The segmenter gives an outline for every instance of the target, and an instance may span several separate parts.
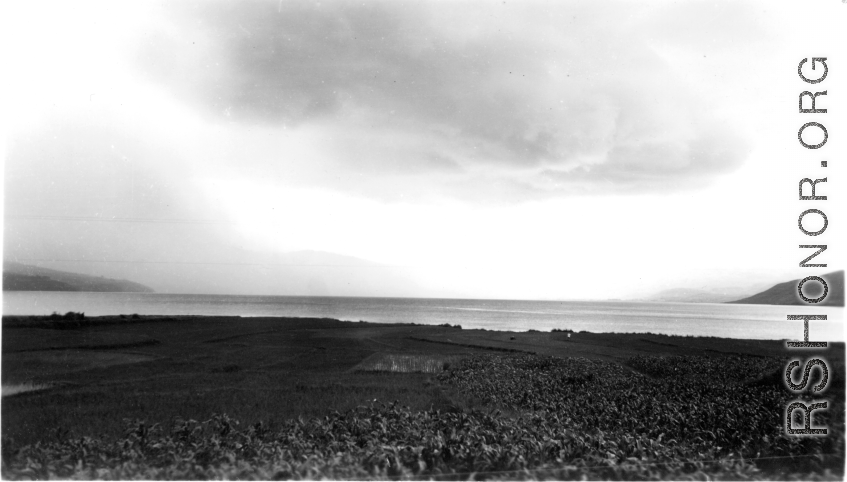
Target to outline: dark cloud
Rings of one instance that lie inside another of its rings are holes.
[[[708,107],[655,49],[654,36],[673,48],[678,37],[682,49],[692,49],[692,31],[702,31],[695,18],[687,17],[688,29],[659,9],[647,10],[627,3],[608,8],[586,4],[531,3],[515,5],[425,2],[310,3],[217,1],[167,6],[172,23],[150,34],[139,63],[158,82],[217,122],[323,130],[326,140],[320,147],[342,170],[375,172],[367,190],[377,196],[385,176],[414,174],[406,191],[418,188],[410,183],[462,186],[460,196],[474,197],[484,179],[477,174],[480,169],[495,169],[504,177],[501,184],[519,183],[527,188],[521,196],[562,195],[586,190],[571,184],[593,182],[608,190],[610,182],[626,190],[654,189],[654,179],[674,178],[677,189],[699,183],[713,174],[730,171],[745,158],[743,143],[730,129],[720,130]],[[344,133],[357,131],[358,139]]]

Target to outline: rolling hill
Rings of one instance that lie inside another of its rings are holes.
[[[799,298],[797,288],[800,279],[790,281],[780,283],[764,291],[743,299],[732,301],[730,303],[749,304],[792,305],[808,305]],[[817,305],[822,306],[844,306],[844,270],[825,274],[820,276],[826,280],[829,291],[825,300]],[[820,295],[814,291],[818,285],[817,283],[809,283],[804,288],[807,297]]]
[[[6,261],[3,266],[3,291],[65,291],[108,292],[153,292],[154,290],[144,285],[127,280],[106,278],[56,270]]]
[[[707,289],[685,288],[677,288],[665,290],[643,299],[643,301],[670,302],[693,303],[726,303],[738,299],[740,296],[749,295],[758,291],[764,287],[756,289],[732,287],[734,288]]]

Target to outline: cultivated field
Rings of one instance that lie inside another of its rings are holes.
[[[362,371],[379,372],[402,373],[426,373],[437,374],[449,369],[451,364],[464,358],[462,355],[452,355],[413,354],[375,353],[356,365],[352,370]]]
[[[828,410],[815,412],[815,423],[829,426],[828,437],[790,438],[782,435],[781,422],[786,404],[794,398],[780,381],[788,352],[780,342],[622,334],[493,332],[443,327],[339,322],[335,320],[183,317],[112,317],[78,320],[70,325],[48,320],[5,318],[3,329],[2,477],[7,478],[151,478],[158,479],[255,478],[572,479],[803,478],[842,479],[844,471],[844,345],[836,344],[821,354],[830,362]]]

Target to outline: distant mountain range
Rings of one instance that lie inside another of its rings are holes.
[[[144,285],[130,281],[119,279],[113,279],[55,270],[6,261],[3,265],[3,291],[66,291],[89,292],[153,292],[154,290]]]
[[[709,289],[676,288],[662,291],[643,300],[647,301],[701,303],[722,303],[731,302],[738,299],[742,296],[750,295],[756,292],[756,289],[726,288],[709,290]]]
[[[748,297],[731,302],[731,303],[748,304],[791,305],[806,305],[808,304],[799,298],[797,287],[800,279],[780,283],[766,290]],[[815,306],[844,306],[844,270],[821,275],[826,281],[829,290],[826,299]],[[813,290],[820,285],[810,281],[804,288],[807,297],[820,296]]]
[[[44,268],[8,261],[3,263],[3,291],[55,291],[120,292],[155,292],[152,288],[139,283],[122,279],[115,279]],[[756,289],[729,288],[713,289],[702,289],[680,288],[666,290],[644,300],[649,301],[704,303],[727,303],[781,305],[807,305],[797,296],[797,286],[800,279],[777,284],[769,288],[754,294]],[[827,298],[818,306],[844,306],[844,270],[821,275],[827,282],[829,292]],[[299,263],[307,262],[312,263],[325,262],[327,255],[323,253],[302,252],[297,254]],[[321,279],[313,278],[309,285],[310,295],[325,295],[326,287]],[[809,283],[804,291],[810,296],[819,296],[814,290],[818,287],[817,283]],[[337,257],[352,265],[351,260],[367,266],[366,262],[352,258]]]

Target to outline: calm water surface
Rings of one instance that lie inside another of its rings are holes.
[[[804,324],[800,321],[786,321],[787,314],[826,314],[829,320],[810,322],[810,337],[811,341],[843,341],[843,308],[822,308],[818,307],[610,301],[544,301],[395,298],[195,295],[147,293],[9,292],[3,294],[3,314],[45,314],[72,311],[95,315],[139,314],[150,315],[213,315],[323,317],[354,321],[362,320],[381,323],[459,324],[466,328],[521,331],[532,329],[546,332],[554,328],[602,332],[648,332],[681,335],[711,336],[756,339],[796,339],[802,337]]]

